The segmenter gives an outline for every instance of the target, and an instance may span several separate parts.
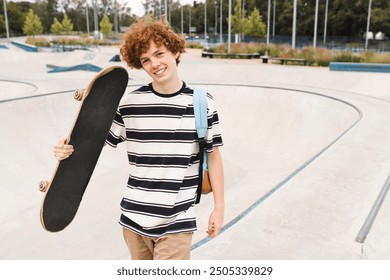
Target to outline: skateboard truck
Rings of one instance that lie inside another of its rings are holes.
[[[49,181],[45,180],[41,181],[40,180],[39,187],[39,191],[44,192],[46,192],[48,188],[49,184]]]
[[[76,89],[73,94],[74,99],[78,100],[76,101],[81,101],[83,98],[85,90],[83,89]]]

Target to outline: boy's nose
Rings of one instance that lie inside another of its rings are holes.
[[[158,59],[153,59],[151,60],[152,66],[153,68],[157,68],[158,67],[160,63]]]

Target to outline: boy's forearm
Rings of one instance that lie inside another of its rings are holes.
[[[208,166],[210,179],[213,190],[214,200],[214,208],[217,210],[224,210],[224,177],[222,157],[220,151],[217,146],[213,151],[213,152],[208,154]]]

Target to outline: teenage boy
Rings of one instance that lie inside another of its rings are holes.
[[[129,178],[121,204],[122,214],[119,222],[123,228],[123,235],[133,260],[154,259],[158,260],[169,259],[189,259],[193,232],[196,230],[195,203],[199,177],[198,171],[200,155],[199,150],[199,140],[196,133],[193,104],[193,88],[180,79],[177,67],[180,61],[180,56],[185,50],[185,41],[170,28],[165,20],[149,20],[140,19],[137,23],[133,24],[124,36],[124,43],[119,51],[129,67],[144,70],[151,78],[153,82],[123,96],[106,142],[109,146],[114,147],[121,142],[126,142],[129,166]],[[224,186],[222,157],[219,148],[223,143],[219,128],[219,121],[213,97],[208,93],[208,128],[206,136],[206,148],[210,180],[213,187],[214,207],[209,219],[207,232],[209,237],[215,237],[219,232],[223,224],[224,208]],[[59,160],[67,159],[73,151],[73,147],[61,140],[54,146],[54,155]]]

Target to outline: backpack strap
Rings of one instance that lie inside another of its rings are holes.
[[[202,191],[203,176],[204,172],[207,168],[207,155],[205,150],[206,142],[205,137],[208,126],[207,113],[207,92],[200,88],[194,88],[193,98],[193,102],[195,119],[195,123],[199,140],[199,151],[200,155],[199,172],[199,182],[197,192],[196,204],[200,203],[200,199]]]

